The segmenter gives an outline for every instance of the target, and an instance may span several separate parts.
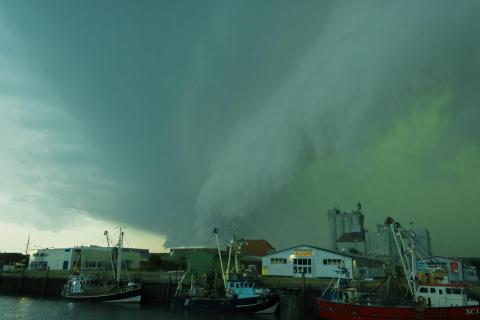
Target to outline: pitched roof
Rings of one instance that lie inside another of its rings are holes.
[[[271,252],[275,250],[275,248],[267,241],[263,239],[258,239],[260,240],[245,240],[246,244],[246,245],[242,247],[242,255],[255,256],[264,256]]]
[[[381,260],[357,254],[342,252],[344,251],[339,251],[315,246],[307,244],[301,244],[299,245],[280,250],[269,253],[268,255],[271,255],[302,247],[306,247],[332,253],[343,256],[354,258],[356,258],[378,262],[382,262]]]

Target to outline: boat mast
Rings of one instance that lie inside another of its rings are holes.
[[[230,265],[232,249],[232,243],[231,241],[227,241],[227,247],[229,248],[228,259],[226,273],[226,280],[230,279],[229,278],[230,269]]]
[[[237,240],[238,227],[236,223],[236,221],[234,221],[231,228],[232,228],[232,240],[230,243],[230,250],[233,250],[235,263],[235,268],[234,270],[237,275],[240,271],[239,255],[241,254],[242,248],[245,244],[245,240],[241,239]]]
[[[116,277],[115,269],[114,265],[113,258],[114,251],[113,253],[113,248],[111,248],[110,253],[110,258],[111,262],[110,264],[112,268],[112,273],[114,280]],[[105,229],[104,234],[106,237],[107,243],[107,245],[110,249],[110,240],[108,234],[108,230],[106,230]]]
[[[402,239],[402,229],[399,223],[394,221],[390,216],[386,221],[386,223],[389,227],[394,239],[397,250],[399,257],[401,263],[403,268],[404,274],[406,278],[409,290],[411,293],[414,300],[417,287],[416,280],[416,266],[415,239],[413,231],[410,235],[411,241],[411,247],[408,251]],[[409,262],[407,253],[411,255]]]
[[[411,234],[411,251],[412,249],[411,256],[411,264],[412,268],[411,279],[414,292],[417,292],[417,284],[418,286],[417,279],[417,274],[416,247],[416,243],[415,234],[412,229]],[[415,294],[414,293],[414,298],[415,298]]]
[[[123,239],[123,232],[121,226],[119,229],[119,239],[118,244],[117,263],[117,280],[118,284],[120,284],[121,278],[121,273],[122,257]]]
[[[218,229],[216,228],[214,228],[213,232],[215,235],[217,247],[218,252],[219,256],[220,263],[222,275],[222,279],[224,283],[224,287],[226,288],[227,286],[226,282],[225,273],[223,267],[223,265],[221,253],[219,245],[218,236]]]

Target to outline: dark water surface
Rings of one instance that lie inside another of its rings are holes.
[[[104,320],[108,319],[123,320],[135,320],[139,319],[154,320],[162,320],[197,319],[201,320],[212,319],[244,320],[253,319],[264,320],[268,319],[273,320],[277,318],[273,315],[226,315],[211,313],[197,313],[181,311],[171,311],[167,309],[155,306],[145,306],[130,304],[79,303],[74,303],[58,299],[43,299],[27,297],[4,296],[0,295],[0,320],[21,320],[25,319],[34,320],[57,320],[61,319],[76,320],[89,320],[93,319]]]

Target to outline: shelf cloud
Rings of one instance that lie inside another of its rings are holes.
[[[134,3],[113,1],[94,3],[51,1],[28,5],[14,2],[1,4],[0,91],[0,173],[0,220],[22,224],[34,224],[37,228],[59,230],[78,214],[127,225],[166,236],[166,246],[211,244],[211,229],[218,226],[226,239],[233,220],[244,238],[266,238],[279,248],[305,242],[327,246],[326,210],[336,205],[348,211],[361,201],[370,230],[389,215],[406,224],[410,222],[430,229],[435,253],[449,255],[474,255],[475,225],[479,223],[476,200],[480,184],[480,151],[478,142],[480,51],[479,1],[459,1],[424,1],[417,3],[370,1],[329,1],[155,2]]]

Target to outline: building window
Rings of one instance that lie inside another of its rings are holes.
[[[271,264],[285,264],[287,263],[287,259],[285,258],[271,258]]]
[[[341,265],[341,259],[324,259],[323,262],[324,265]]]
[[[294,259],[293,273],[301,273],[310,274],[312,273],[312,269],[311,267],[312,263],[311,258],[301,258],[297,259]]]

